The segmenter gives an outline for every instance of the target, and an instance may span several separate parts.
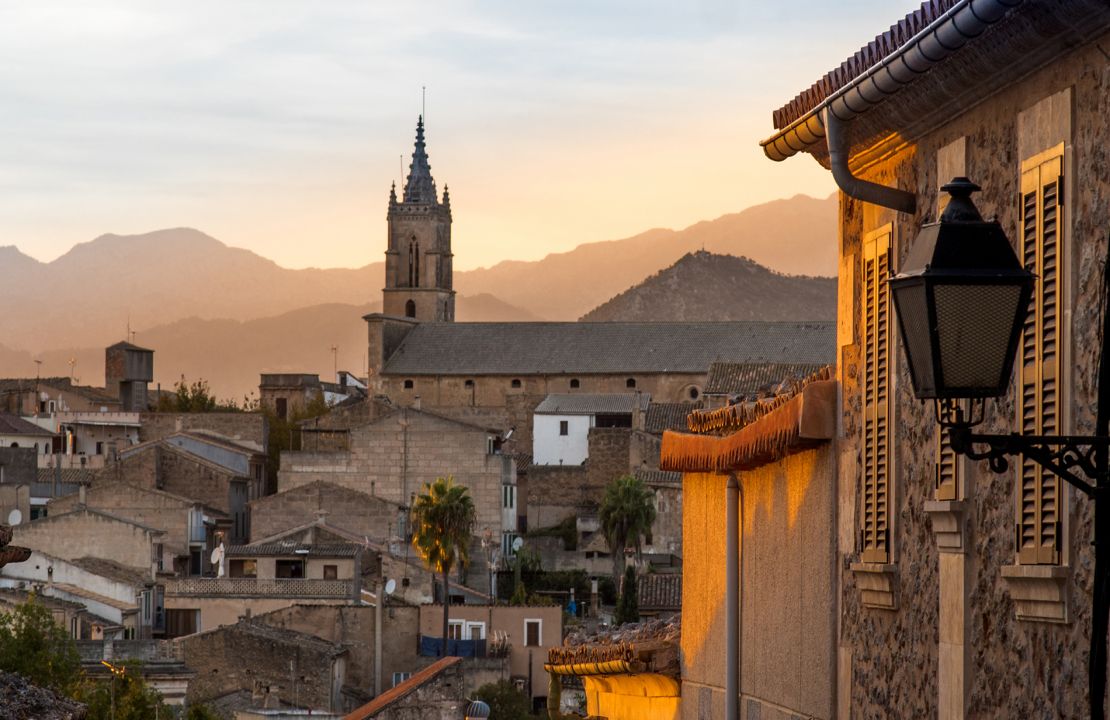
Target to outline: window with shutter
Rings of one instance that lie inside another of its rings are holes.
[[[1063,266],[1061,238],[1063,144],[1022,163],[1021,196],[1021,252],[1024,264],[1036,277],[1034,295],[1023,330],[1019,362],[1017,417],[1018,432],[1032,434],[1059,434],[1061,406],[1059,379],[1062,351],[1060,322]],[[1061,487],[1059,478],[1024,456],[1018,468],[1016,522],[1018,562],[1024,564],[1058,564],[1061,560]]]
[[[936,446],[935,475],[935,496],[937,500],[959,500],[960,484],[960,477],[958,457],[951,447],[947,430],[938,427]]]
[[[861,558],[863,562],[890,563],[890,445],[889,441],[890,365],[891,330],[889,296],[886,283],[890,273],[889,252],[891,244],[892,228],[888,226],[882,230],[868,235],[864,241],[861,278],[863,287],[862,348],[861,358],[863,374],[861,388],[863,396],[862,441],[862,467]]]

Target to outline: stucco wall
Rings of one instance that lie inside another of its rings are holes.
[[[584,462],[588,456],[589,449],[588,434],[594,418],[584,415],[558,415],[536,414],[533,421],[533,441],[532,445],[533,463],[537,465],[578,465]],[[560,429],[563,422],[567,424],[567,434],[561,434]]]
[[[745,712],[761,713],[760,718],[789,718],[791,712],[812,718],[834,717],[836,612],[835,555],[835,452],[829,444],[738,475],[741,485],[741,691]],[[682,657],[683,663],[683,717],[718,717],[723,713],[725,640],[726,475],[686,474],[683,483],[683,540],[684,544]]]
[[[509,673],[513,676],[527,678],[531,664],[533,682],[532,697],[545,697],[548,691],[547,676],[542,664],[546,663],[548,648],[562,644],[562,608],[558,606],[539,606],[533,607],[464,605],[450,607],[450,619],[482,622],[486,624],[487,641],[493,631],[507,632],[511,646],[509,661]],[[420,635],[432,637],[442,637],[443,605],[423,605],[420,609]],[[525,647],[525,622],[528,618],[542,620],[540,647]]]

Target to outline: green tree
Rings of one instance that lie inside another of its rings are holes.
[[[219,411],[239,411],[240,409],[233,400],[218,401],[212,393],[208,381],[204,379],[199,379],[189,384],[183,374],[180,379],[174,386],[174,393],[167,395],[161,395],[158,400],[156,411],[162,412],[197,413]],[[251,401],[249,397],[244,397],[244,410],[250,410]]]
[[[478,688],[474,693],[474,697],[487,703],[490,707],[490,717],[494,720],[527,720],[532,717],[529,699],[522,691],[518,690],[512,682],[505,680],[501,680],[495,683],[489,683]]]
[[[184,720],[221,720],[220,716],[208,708],[206,705],[190,705],[184,717]]]
[[[638,622],[640,618],[638,610],[638,602],[637,581],[634,567],[628,566],[625,571],[622,589],[616,608],[614,616],[614,623],[618,625],[630,622]]]
[[[51,688],[63,693],[68,693],[73,690],[80,678],[80,662],[75,643],[65,630],[55,622],[50,611],[38,601],[33,592],[25,602],[16,606],[11,612],[0,614],[0,669],[21,674],[36,685]]]
[[[449,476],[425,485],[424,490],[416,499],[411,510],[413,534],[413,546],[433,572],[441,572],[443,577],[443,601],[444,605],[442,654],[446,655],[449,630],[449,592],[448,580],[451,569],[456,566],[465,568],[469,563],[469,548],[476,515],[473,501],[466,487],[455,483],[454,479]]]
[[[618,581],[624,569],[626,548],[633,547],[640,556],[642,536],[650,534],[656,515],[652,492],[637,478],[631,475],[624,475],[607,484],[599,511],[600,526],[607,540],[613,563],[613,582]]]
[[[172,709],[163,702],[162,695],[145,683],[141,673],[141,663],[128,663],[123,665],[109,667],[110,675],[108,679],[86,678],[78,687],[74,697],[88,707],[87,720],[148,720],[158,717],[170,718],[174,716]]]

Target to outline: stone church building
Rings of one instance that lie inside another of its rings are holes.
[[[452,282],[451,205],[446,186],[441,198],[431,173],[422,119],[418,122],[410,172],[399,200],[395,188],[390,192],[383,313],[368,314],[370,383],[373,393],[388,396],[394,403],[452,409],[454,414],[484,412],[527,434],[533,409],[550,393],[585,393],[644,392],[657,402],[690,402],[700,400],[710,364],[716,361],[826,364],[833,360],[834,327],[828,322],[694,322],[688,323],[646,322],[529,322],[455,323],[455,293]]]

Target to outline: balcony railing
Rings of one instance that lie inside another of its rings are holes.
[[[257,596],[287,598],[332,598],[341,599],[353,597],[356,590],[355,581],[349,580],[297,579],[220,578],[195,577],[170,580],[165,583],[165,596],[237,596],[252,597]]]

